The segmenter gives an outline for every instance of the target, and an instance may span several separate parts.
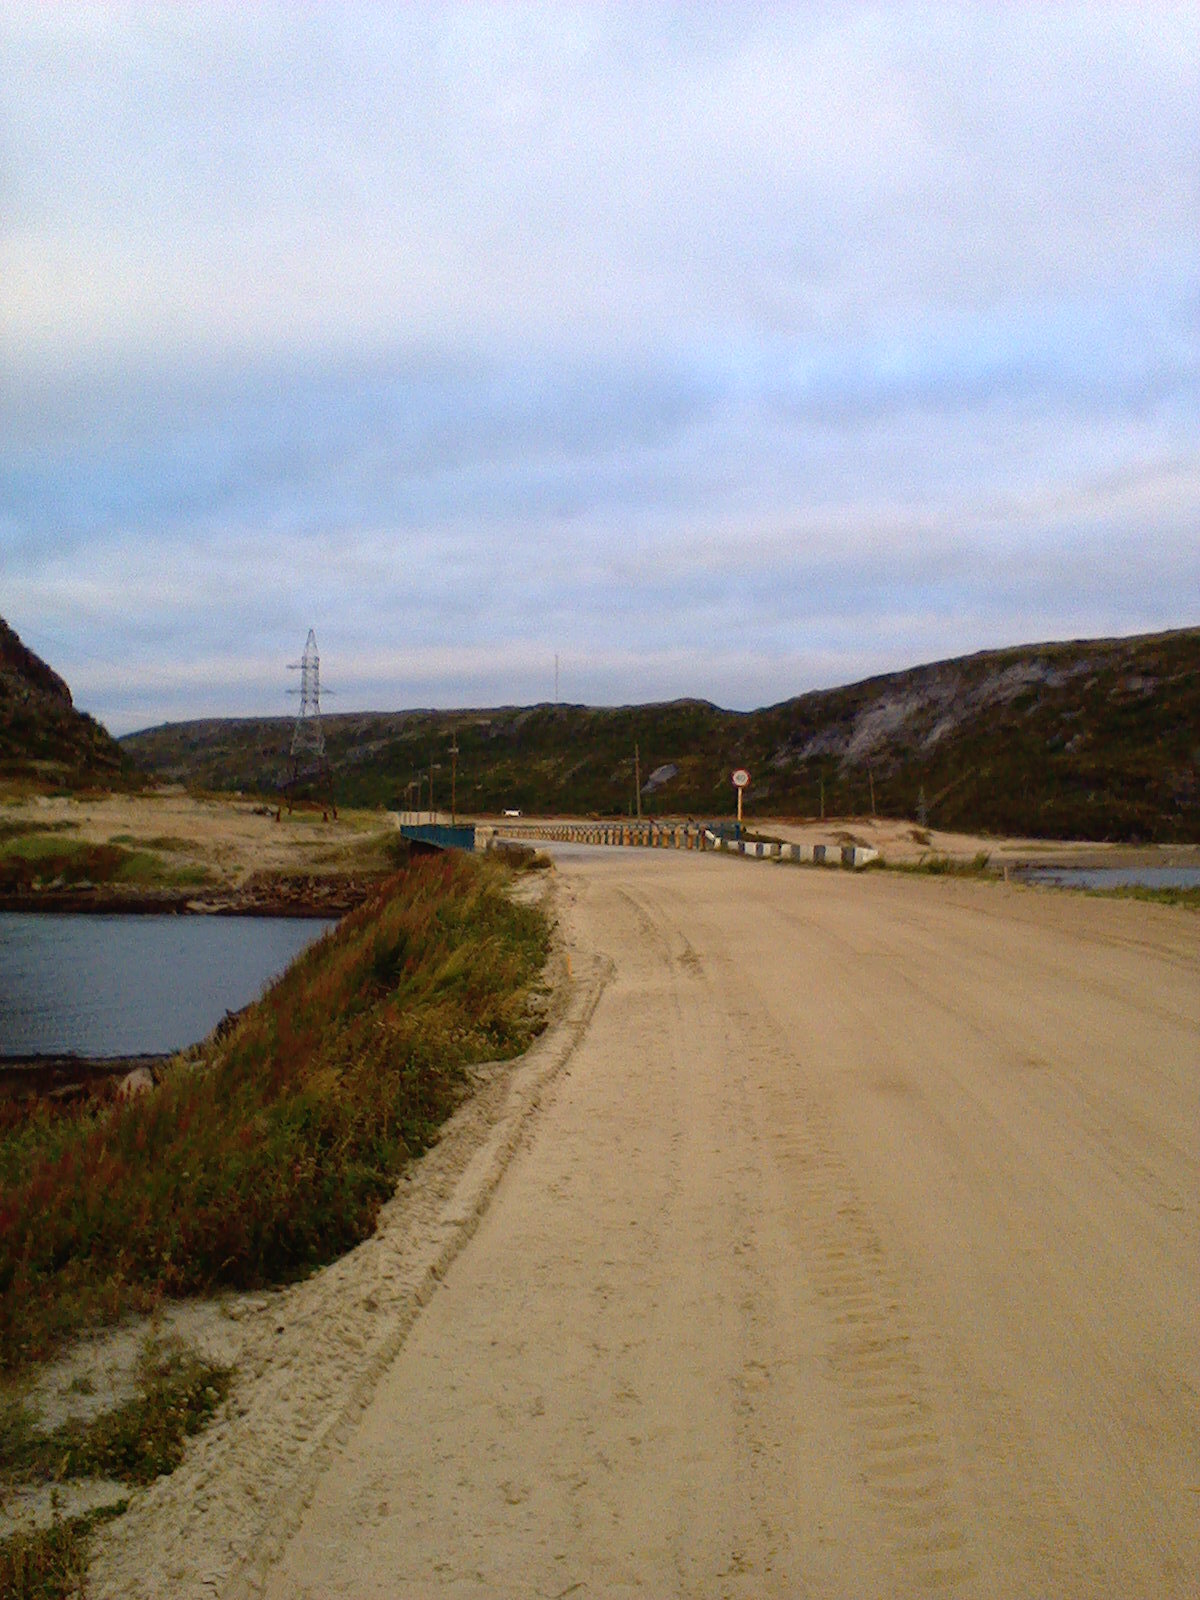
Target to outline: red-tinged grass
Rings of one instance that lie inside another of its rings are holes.
[[[544,915],[507,898],[500,867],[451,855],[415,861],[301,957],[198,1067],[179,1067],[148,1097],[125,1104],[109,1101],[65,1117],[44,1110],[0,1139],[0,1368],[15,1369],[45,1355],[69,1333],[151,1307],[158,1298],[285,1281],[337,1256],[369,1234],[404,1162],[427,1145],[459,1097],[467,1065],[520,1053],[541,1026],[532,1000],[549,942]]]

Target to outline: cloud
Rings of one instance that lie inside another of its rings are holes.
[[[542,663],[570,648],[577,683],[604,699],[698,692],[739,705],[916,659],[1051,633],[1147,628],[1194,621],[1200,367],[1200,253],[1194,225],[1200,157],[1200,14],[1188,5],[929,7],[819,3],[778,6],[0,6],[6,147],[0,281],[5,370],[0,549],[5,614],[114,725],[194,707],[275,705],[274,661],[291,659],[311,623],[363,702],[515,699],[544,692]]]
[[[1195,180],[1178,156],[1194,134],[1199,25],[1191,8],[1007,8],[968,19],[960,10],[847,7],[732,8],[729,19],[703,8],[419,8],[352,5],[304,12],[268,6],[132,9],[117,20],[75,10],[76,24],[9,26],[12,195],[5,313],[18,341],[36,349],[183,347],[289,348],[297,341],[364,343],[405,334],[469,348],[484,342],[636,339],[641,330],[741,325],[765,315],[791,335],[933,303],[969,309],[979,294],[1017,302],[1110,282],[1188,248]]]

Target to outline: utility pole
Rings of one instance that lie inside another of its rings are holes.
[[[640,773],[640,755],[638,745],[635,741],[635,785],[636,817],[640,821],[642,816]]]
[[[822,775],[820,779],[820,818],[824,821],[825,813],[824,782]]]
[[[452,757],[452,781],[451,804],[452,826],[456,820],[456,772],[459,750],[455,733],[450,753]]]
[[[431,758],[429,770],[428,784],[429,786],[428,798],[429,804],[429,822],[431,826],[434,820],[433,809],[433,777],[434,765]]]
[[[559,657],[556,652],[554,660],[555,666],[555,692],[554,696],[556,706],[559,702]]]
[[[870,789],[870,795],[871,813],[872,817],[876,817],[876,808],[875,795],[873,781],[873,774],[870,767],[868,767],[868,777]]]

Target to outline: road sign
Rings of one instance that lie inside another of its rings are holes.
[[[736,789],[737,799],[737,811],[738,837],[741,838],[741,825],[743,817],[743,793],[750,780],[750,774],[746,769],[738,768],[732,772],[732,781]]]

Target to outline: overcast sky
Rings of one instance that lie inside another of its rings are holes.
[[[563,700],[611,703],[697,695],[739,708],[976,648],[1200,623],[1200,5],[1004,4],[749,5],[15,4],[0,0],[1,613],[114,732],[195,715],[288,712],[289,663],[315,627],[332,710],[520,703],[553,698],[556,653]]]

